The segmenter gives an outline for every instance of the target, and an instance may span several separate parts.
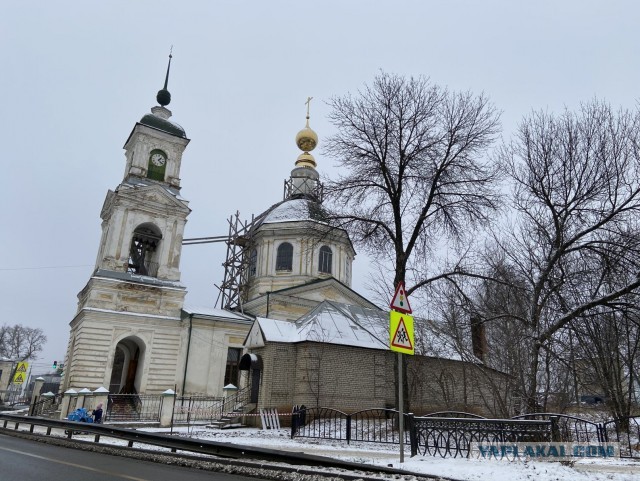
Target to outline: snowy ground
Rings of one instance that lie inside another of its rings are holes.
[[[460,480],[522,481],[530,480],[543,481],[568,480],[575,481],[638,481],[640,477],[640,461],[617,459],[581,460],[569,466],[556,462],[529,462],[501,460],[457,459],[445,459],[428,456],[409,457],[409,448],[405,446],[405,463],[399,463],[399,446],[368,443],[351,443],[329,440],[307,439],[290,439],[289,430],[264,430],[249,428],[230,430],[209,429],[199,426],[190,428],[174,428],[174,433],[195,438],[313,454],[360,463],[386,466],[391,465],[396,468],[418,473],[448,477]],[[167,432],[167,429],[144,429],[153,432]]]
[[[174,435],[275,449],[299,452],[335,458],[358,463],[393,467],[412,472],[472,481],[525,481],[529,480],[544,481],[566,480],[575,481],[636,481],[640,479],[640,461],[620,459],[603,459],[579,460],[571,466],[557,462],[491,460],[469,459],[445,459],[428,456],[409,457],[408,445],[405,449],[405,463],[399,463],[399,446],[368,443],[351,443],[329,440],[305,439],[290,439],[288,430],[263,430],[252,428],[228,430],[207,429],[203,425],[189,428],[173,428]],[[101,444],[125,445],[126,441],[103,438]],[[150,432],[169,433],[169,429],[138,428]],[[53,435],[64,435],[54,430]],[[84,439],[80,434],[73,439]],[[87,440],[92,440],[94,436],[86,436]]]

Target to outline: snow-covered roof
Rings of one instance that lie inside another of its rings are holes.
[[[179,200],[184,201],[185,199],[180,196],[179,190],[174,187],[167,185],[158,183],[157,181],[150,180],[150,179],[133,176],[128,176],[121,185],[123,186],[135,188],[146,187],[153,185],[157,185],[161,186],[164,190],[174,197]]]
[[[264,318],[256,318],[266,342],[294,343],[308,341],[384,350],[389,350],[389,312],[330,301],[323,301],[312,311],[294,322]],[[416,344],[419,336],[426,338],[422,344],[426,346],[426,351],[420,354],[454,360],[461,360],[460,355],[455,351],[453,341],[439,331],[429,320],[416,319]]]
[[[312,200],[301,198],[295,199],[288,199],[273,206],[264,213],[264,218],[261,223],[264,224],[284,222],[311,220],[317,222],[323,222],[325,216],[320,204]]]
[[[200,315],[233,319],[240,320],[248,320],[251,319],[238,313],[227,310],[221,308],[198,306],[187,305],[185,304],[183,308],[184,311],[189,314]]]

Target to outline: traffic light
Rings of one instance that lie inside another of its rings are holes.
[[[58,365],[57,361],[54,361],[53,364],[53,369],[55,370],[57,369],[57,365]]]

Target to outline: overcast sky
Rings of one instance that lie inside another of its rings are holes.
[[[65,356],[69,327],[77,307],[77,295],[93,272],[100,234],[100,212],[107,190],[116,188],[122,179],[125,165],[123,145],[134,125],[155,103],[155,93],[162,87],[170,45],[174,46],[170,83],[172,119],[184,127],[191,142],[184,154],[181,173],[182,193],[192,208],[185,237],[227,234],[227,218],[238,210],[246,219],[281,199],[283,185],[299,152],[294,143],[295,133],[304,126],[305,99],[313,95],[311,125],[322,139],[331,134],[326,99],[358,90],[381,70],[404,75],[423,75],[451,89],[486,93],[501,112],[505,139],[523,116],[535,108],[558,112],[597,97],[633,109],[640,94],[640,74],[638,50],[639,1],[325,1],[114,1],[59,1],[4,2],[0,16],[0,94],[2,98],[0,136],[4,181],[0,194],[2,217],[0,243],[1,323],[42,327],[49,340],[39,362],[43,367]],[[224,247],[220,245],[185,246],[181,268],[189,305],[213,305],[223,273]],[[354,265],[354,287],[363,293],[368,261],[360,254]],[[332,175],[332,163],[316,150],[315,155],[321,175]]]

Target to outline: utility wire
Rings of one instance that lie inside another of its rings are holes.
[[[0,271],[9,271],[30,270],[34,270],[53,269],[76,268],[93,267],[93,265],[68,265],[66,266],[51,266],[29,267],[6,268],[0,268]]]

